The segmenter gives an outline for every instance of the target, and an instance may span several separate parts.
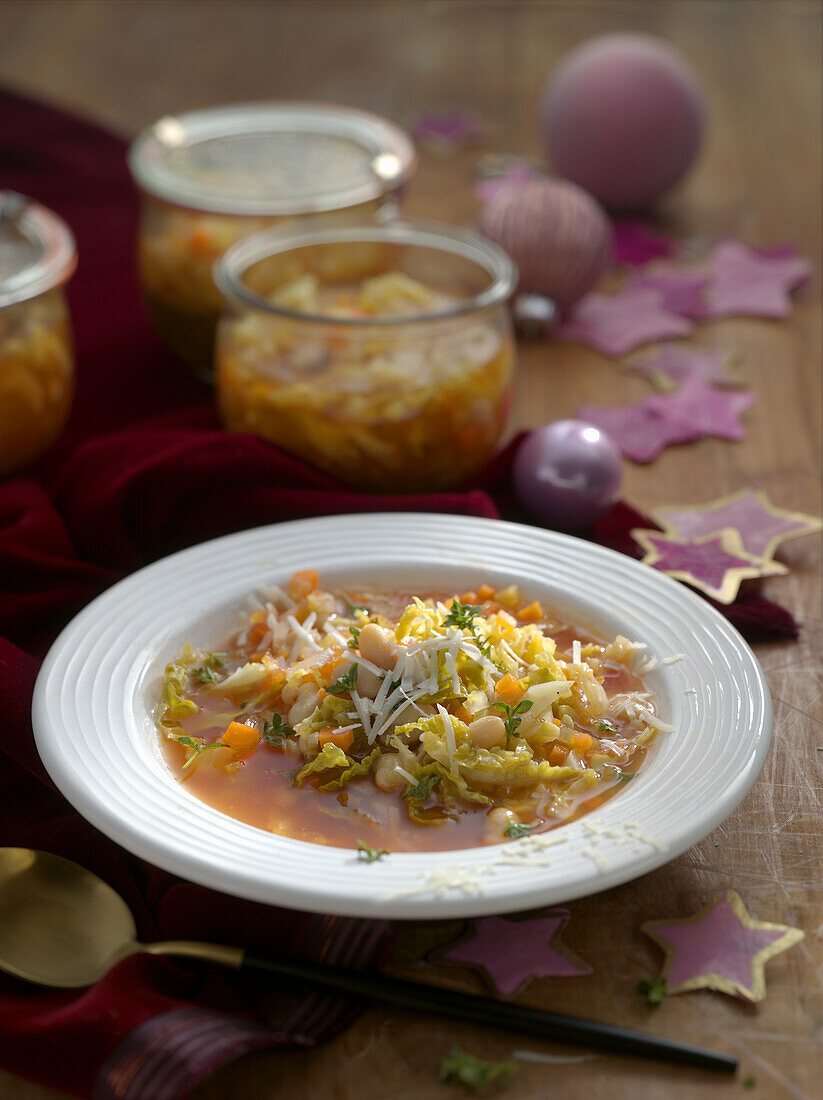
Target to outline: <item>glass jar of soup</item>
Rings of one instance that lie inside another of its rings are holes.
[[[319,104],[280,102],[222,107],[163,118],[137,137],[128,155],[131,173],[142,193],[139,257],[142,286],[150,314],[165,340],[207,381],[213,378],[214,335],[221,304],[211,273],[215,262],[231,244],[263,228],[288,222],[333,223],[375,213],[410,178],[416,163],[413,145],[405,133],[385,119],[359,110]]]
[[[73,236],[63,221],[50,211],[18,193],[0,190],[0,477],[17,470],[39,457],[57,438],[69,417],[74,391],[74,364],[70,320],[62,288],[76,267],[76,250]]]
[[[514,263],[494,243],[466,229],[397,220],[382,225],[264,231],[231,247],[216,268],[216,280],[227,304],[218,332],[216,358],[219,409],[227,429],[256,433],[360,489],[388,492],[435,491],[459,484],[487,460],[501,436],[509,412],[515,349],[507,303],[517,279]]]

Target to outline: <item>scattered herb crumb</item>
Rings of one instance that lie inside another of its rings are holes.
[[[750,1090],[756,1087],[756,1079],[752,1076],[747,1076],[743,1081],[743,1088]]]
[[[493,1062],[479,1058],[456,1046],[452,1048],[450,1056],[441,1060],[439,1068],[438,1079],[441,1083],[453,1083],[460,1084],[478,1093],[484,1092],[490,1085],[496,1084],[504,1086],[508,1084],[516,1067],[512,1061]]]
[[[357,854],[358,859],[369,864],[379,860],[383,857],[390,854],[389,850],[383,848],[379,849],[375,849],[362,840],[357,840],[358,850]]]
[[[637,991],[641,996],[645,997],[649,1005],[653,1007],[658,1007],[661,1003],[667,991],[667,980],[662,977],[650,981],[646,980],[641,981],[637,987]]]

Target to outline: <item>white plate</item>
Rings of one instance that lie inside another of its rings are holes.
[[[684,586],[624,556],[574,538],[522,525],[464,517],[399,513],[319,518],[255,529],[205,543],[155,563],[115,585],[83,610],[57,639],[42,668],[35,689],[33,719],[37,747],[51,777],[66,797],[91,823],[128,850],[187,879],[241,897],[294,908],[366,917],[443,918],[518,910],[565,901],[610,887],[654,869],[704,837],[741,803],[763,767],[771,736],[771,700],[754,654],[726,620]],[[354,579],[402,586],[469,588],[485,581],[517,584],[581,626],[607,636],[619,632],[645,643],[660,663],[647,677],[662,718],[674,725],[674,732],[660,735],[637,778],[621,794],[583,818],[551,833],[557,844],[538,851],[539,837],[503,845],[450,852],[396,853],[368,865],[349,851],[274,835],[227,817],[193,797],[174,779],[163,761],[152,717],[164,666],[188,641],[208,648],[234,625],[238,610],[251,592],[305,567],[317,567],[325,583]],[[684,659],[666,665],[662,660],[684,653]]]

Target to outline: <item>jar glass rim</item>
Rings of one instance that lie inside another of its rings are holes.
[[[51,210],[14,191],[0,190],[0,232],[4,222],[9,223],[36,252],[36,258],[16,272],[0,280],[0,309],[37,297],[64,284],[72,275],[78,262],[75,239],[67,224]]]
[[[274,101],[236,104],[198,110],[161,118],[138,135],[128,151],[128,163],[133,179],[144,192],[171,204],[208,213],[242,216],[287,216],[341,209],[375,200],[400,187],[415,171],[417,160],[413,143],[406,132],[387,119],[368,111],[320,102],[298,101]],[[309,193],[300,188],[289,194],[252,196],[233,193],[230,188],[200,184],[175,171],[169,160],[172,155],[205,142],[267,134],[346,140],[360,147],[370,158],[367,172],[343,184]]]
[[[353,328],[407,326],[451,319],[504,303],[512,296],[518,279],[518,270],[506,252],[493,242],[473,231],[454,226],[426,221],[393,219],[382,224],[367,225],[357,224],[325,228],[295,230],[289,227],[267,229],[244,238],[229,248],[216,263],[214,269],[215,283],[225,299],[240,306],[275,316],[302,322]],[[313,245],[369,242],[398,244],[441,251],[456,255],[485,269],[490,281],[482,290],[452,306],[435,312],[393,317],[335,317],[292,310],[278,305],[252,290],[243,281],[244,274],[255,264],[272,256]]]

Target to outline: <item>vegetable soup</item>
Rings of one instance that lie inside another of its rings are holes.
[[[285,588],[271,587],[260,607],[244,616],[238,632],[209,651],[185,647],[178,660],[167,667],[158,720],[169,767],[193,795],[232,817],[273,832],[326,845],[399,851],[456,849],[503,842],[561,826],[619,793],[641,767],[649,743],[668,726],[656,715],[654,700],[641,679],[644,647],[623,637],[601,640],[562,620],[513,585],[499,590],[485,584],[464,593],[380,591],[361,584],[327,591],[313,569],[296,573]]]

